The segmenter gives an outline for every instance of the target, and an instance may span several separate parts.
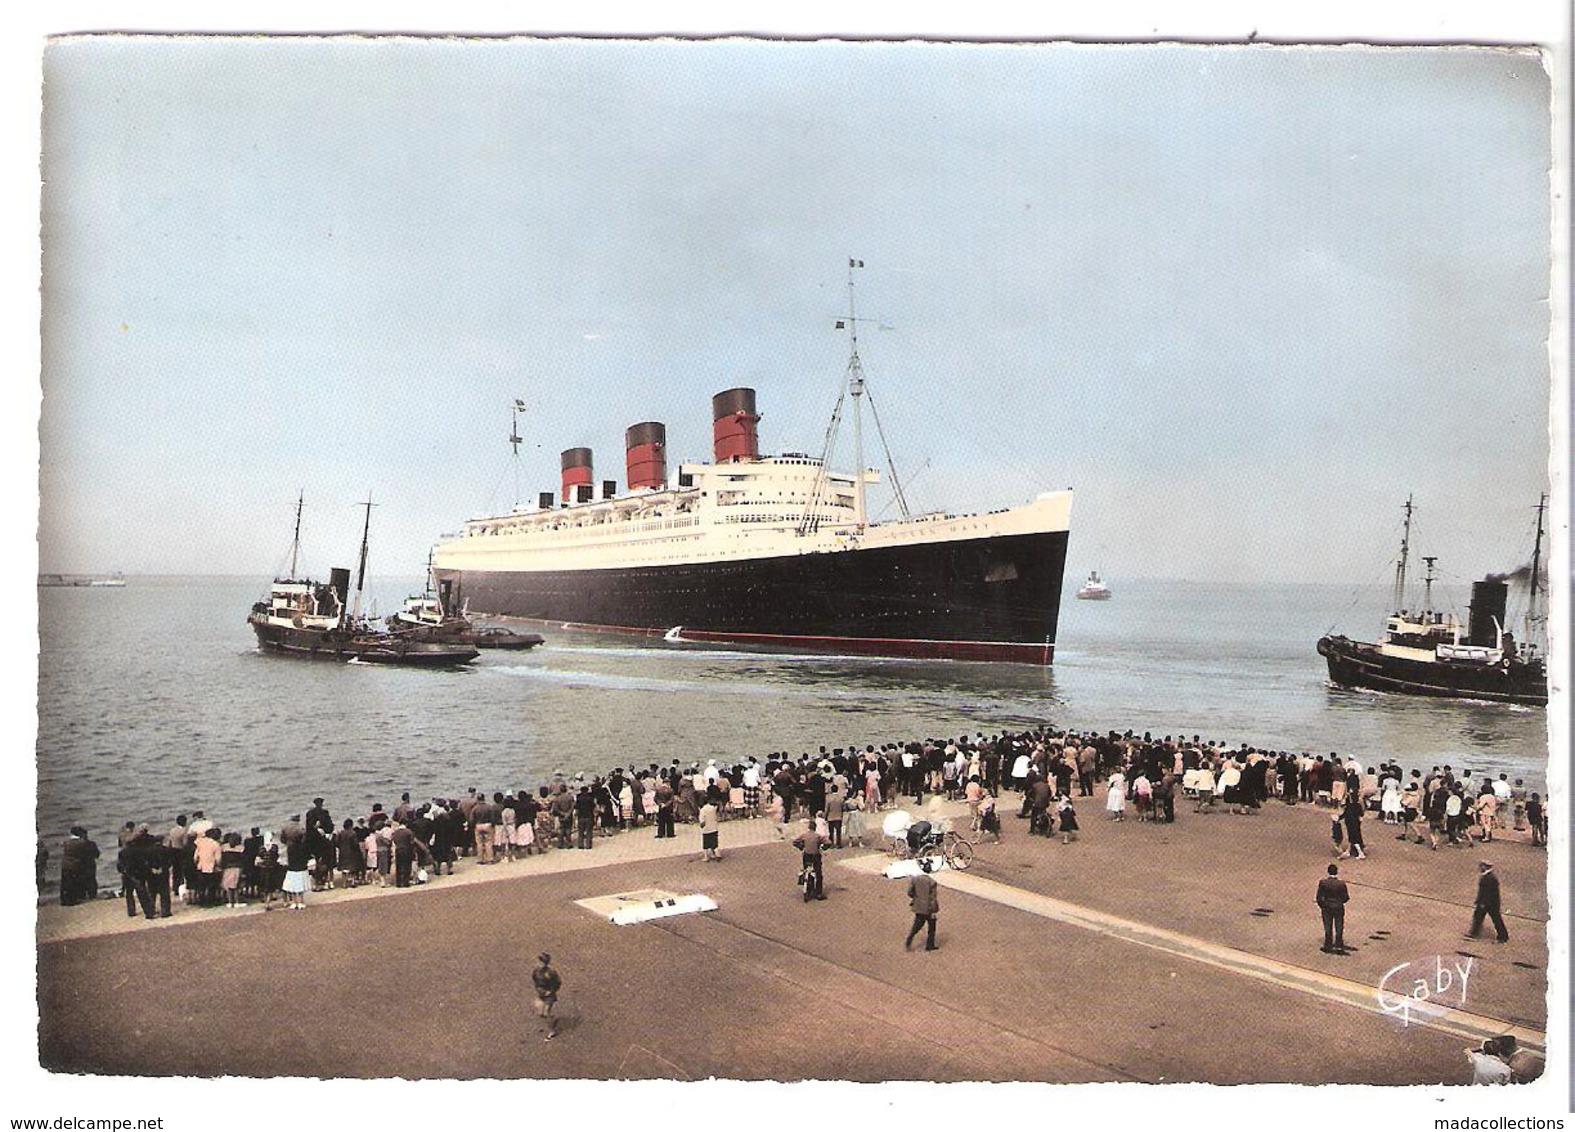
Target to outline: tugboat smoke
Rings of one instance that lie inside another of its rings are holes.
[[[1505,583],[1524,582],[1530,580],[1532,568],[1528,562],[1507,573],[1490,573],[1485,577],[1486,582]]]

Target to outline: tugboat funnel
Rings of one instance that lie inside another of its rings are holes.
[[[1493,648],[1500,647],[1498,625],[1503,623],[1506,611],[1508,585],[1502,582],[1484,580],[1473,583],[1469,617],[1468,644]]]

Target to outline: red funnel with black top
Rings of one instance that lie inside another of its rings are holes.
[[[643,422],[626,429],[626,460],[628,489],[632,491],[647,488],[661,490],[665,485],[666,476],[665,455],[665,426],[658,422]]]
[[[591,448],[579,447],[562,451],[561,457],[562,478],[561,483],[561,497],[567,503],[589,501],[593,489],[593,457]],[[582,487],[586,488],[584,492],[578,491]]]
[[[755,410],[755,391],[750,388],[735,388],[713,395],[713,417],[714,458],[716,463],[722,463],[757,460],[759,455],[757,428],[760,417]]]

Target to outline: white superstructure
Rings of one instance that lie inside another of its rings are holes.
[[[859,520],[853,474],[823,473],[819,458],[789,454],[720,464],[684,464],[679,467],[679,487],[635,492],[624,496],[554,508],[538,508],[469,521],[460,535],[437,544],[432,560],[436,569],[474,571],[551,571],[611,569],[812,554],[1064,530],[1070,526],[1071,491],[1046,492],[1025,506],[979,515],[932,514],[889,523],[863,524]],[[865,484],[880,482],[877,471],[864,472]]]

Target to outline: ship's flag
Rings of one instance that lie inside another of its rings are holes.
[[[849,259],[849,268],[862,268],[865,266],[864,261],[861,260]]]
[[[835,329],[844,329],[846,325],[844,320],[836,320]]]
[[[526,406],[523,400],[516,399],[514,403],[514,409],[518,412],[522,412],[526,410]]]

